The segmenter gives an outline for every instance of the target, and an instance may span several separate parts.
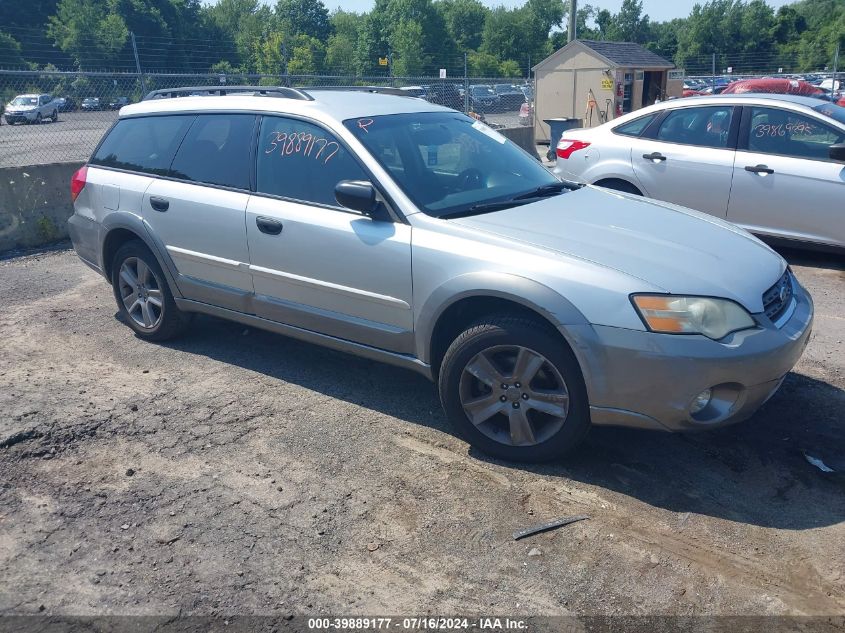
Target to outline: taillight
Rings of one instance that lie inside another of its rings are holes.
[[[71,195],[72,201],[75,201],[83,189],[86,183],[87,173],[87,165],[84,165],[73,174],[71,181]]]
[[[575,152],[589,147],[590,143],[576,140],[561,139],[557,145],[556,152],[557,157],[567,159]]]

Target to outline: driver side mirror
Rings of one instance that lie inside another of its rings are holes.
[[[356,211],[376,219],[381,219],[379,211],[383,207],[377,199],[375,189],[370,181],[354,180],[343,180],[338,183],[335,188],[335,197],[338,203],[345,208]]]
[[[845,143],[840,143],[829,146],[829,158],[833,160],[841,162],[845,162]]]

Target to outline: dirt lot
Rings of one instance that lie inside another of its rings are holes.
[[[110,287],[66,249],[0,261],[0,614],[359,614],[842,614],[845,610],[845,481],[842,474],[825,474],[805,460],[804,451],[845,472],[845,270],[833,258],[789,256],[798,275],[814,295],[817,307],[816,331],[804,357],[778,393],[750,422],[712,433],[684,436],[611,429],[593,430],[583,452],[565,462],[535,467],[492,462],[452,435],[439,408],[434,387],[416,375],[210,318],[199,318],[191,335],[167,346],[143,343],[118,321]],[[511,532],[547,519],[587,513],[592,519],[514,543]]]

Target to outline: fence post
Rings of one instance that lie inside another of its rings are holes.
[[[140,82],[142,93],[142,99],[147,93],[144,77],[141,70],[135,37],[134,32],[130,32],[131,39],[136,67],[137,72]]]
[[[467,52],[465,52],[464,55],[464,113],[469,113],[469,83],[468,79]]]
[[[715,53],[712,53],[711,64],[712,65],[711,70],[712,82],[713,94],[715,94],[715,90],[716,78],[715,79],[716,71],[716,63],[715,61],[716,57]]]
[[[831,101],[834,102],[835,100],[834,95],[836,91],[837,87],[837,77],[838,65],[840,50],[840,45],[838,42],[837,44],[834,57],[833,68],[833,78],[831,86]]]

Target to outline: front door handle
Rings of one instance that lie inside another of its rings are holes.
[[[643,154],[643,158],[648,160],[659,161],[666,161],[668,157],[666,157],[659,152],[654,152],[649,154]]]
[[[762,164],[759,164],[755,166],[745,166],[745,170],[749,172],[761,174],[773,174],[774,170]]]
[[[279,235],[283,229],[283,224],[279,221],[269,218],[260,216],[256,218],[256,224],[259,230],[263,233],[271,235]]]
[[[169,206],[169,202],[165,199],[160,197],[155,196],[151,196],[149,199],[150,204],[153,209],[160,212],[164,212],[168,210]]]

